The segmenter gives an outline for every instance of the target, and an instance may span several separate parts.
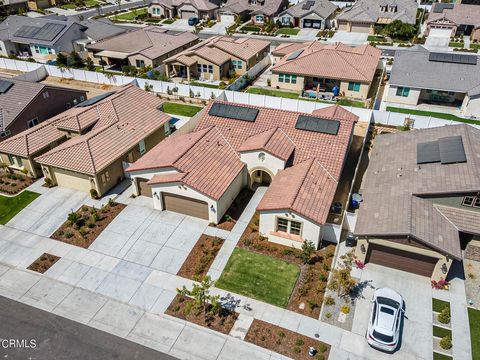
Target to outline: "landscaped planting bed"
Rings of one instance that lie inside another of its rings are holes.
[[[13,197],[0,196],[0,224],[4,225],[8,222],[24,208],[34,200],[41,195],[40,194],[26,190],[21,193]]]
[[[472,308],[468,308],[468,313],[470,328],[470,334],[472,350],[472,359],[480,359],[480,311]]]
[[[224,240],[220,238],[203,234],[202,234],[182,266],[177,275],[194,280],[201,280],[207,273],[217,254],[221,248]]]
[[[272,324],[255,319],[251,325],[244,340],[256,345],[281,354],[288,357],[299,360],[315,359],[318,360],[328,359],[330,349],[330,345]],[[310,347],[315,348],[316,353],[312,358],[308,352]]]
[[[433,298],[432,299],[433,321],[433,342],[434,358],[438,357],[451,355],[452,351],[452,333],[450,327],[450,306],[449,302]]]
[[[43,274],[61,258],[52,254],[44,253],[30,265],[27,269],[37,272],[41,273]]]
[[[234,226],[239,219],[252,197],[254,193],[253,191],[247,188],[243,188],[233,202],[227,210],[221,220],[219,224],[210,224],[211,226],[225,230],[229,231],[233,229]]]
[[[33,183],[33,180],[29,177],[22,174],[10,173],[2,171],[0,173],[0,192],[7,194],[16,194],[27,187]]]
[[[229,334],[239,314],[233,311],[230,311],[222,307],[217,315],[210,315],[208,310],[211,310],[211,305],[199,313],[191,310],[194,300],[182,295],[177,295],[167,309],[165,313],[167,314],[196,324],[225,334]]]
[[[84,205],[75,212],[70,213],[67,220],[50,238],[84,248],[88,248],[100,234],[126,206],[122,204],[111,201],[110,200],[108,204],[99,209]]]

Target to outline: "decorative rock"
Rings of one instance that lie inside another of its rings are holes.
[[[304,310],[305,308],[305,302],[304,304],[303,302],[299,304],[299,309]]]
[[[342,312],[341,311],[338,317],[338,322],[343,323],[345,323],[347,316],[348,315]]]

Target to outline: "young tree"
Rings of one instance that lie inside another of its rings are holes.
[[[215,296],[210,294],[210,288],[214,285],[214,281],[209,276],[205,276],[200,284],[194,283],[191,290],[187,289],[184,285],[182,289],[176,289],[179,295],[191,297],[193,300],[193,306],[187,311],[193,310],[195,315],[199,315],[202,311],[209,315],[217,314],[220,308],[219,299],[218,295]]]
[[[384,27],[383,32],[386,35],[394,39],[409,40],[415,35],[416,30],[414,26],[403,22],[399,20],[395,20],[389,24]]]
[[[76,51],[72,51],[69,56],[68,59],[68,65],[77,68],[81,68],[85,66],[85,62]]]
[[[301,249],[302,249],[301,257],[304,263],[305,264],[306,264],[310,261],[311,257],[315,251],[315,247],[312,241],[306,240],[302,245]]]
[[[332,274],[330,282],[328,285],[328,288],[333,291],[337,291],[337,295],[341,297],[347,297],[355,287],[357,283],[355,279],[351,275],[352,265],[355,258],[354,252],[352,251],[340,257],[342,261],[339,265],[332,270]]]
[[[95,70],[95,66],[93,60],[89,57],[87,57],[86,62],[86,64],[87,70],[91,71]]]
[[[67,66],[68,59],[66,55],[65,54],[60,52],[60,53],[57,54],[57,58],[56,59],[57,65],[62,66]]]

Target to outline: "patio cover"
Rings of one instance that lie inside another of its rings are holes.
[[[119,59],[126,59],[128,56],[128,54],[121,52],[111,51],[107,50],[103,50],[95,54],[96,56],[112,58]]]

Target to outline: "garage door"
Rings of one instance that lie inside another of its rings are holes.
[[[164,208],[167,210],[191,216],[200,218],[208,220],[208,203],[198,200],[168,193],[162,193]]]
[[[322,22],[321,20],[305,19],[303,21],[303,27],[305,28],[309,28],[320,29],[321,27]]]
[[[91,188],[90,179],[85,175],[61,169],[56,168],[50,171],[53,171],[58,185],[64,187],[68,188],[82,191],[89,192]]]
[[[437,262],[437,259],[415,253],[387,247],[375,244],[370,244],[366,260],[368,262],[409,272],[424,276],[431,277],[432,273]]]
[[[147,184],[148,180],[148,179],[141,178],[137,178],[138,190],[139,188],[140,195],[150,197],[152,197],[152,191],[151,187]]]
[[[370,32],[370,26],[369,24],[365,24],[353,23],[352,25],[351,32],[355,32],[368,33]]]
[[[182,10],[181,13],[181,18],[184,19],[189,19],[191,17],[196,17],[196,13],[194,11]]]
[[[220,18],[221,22],[224,23],[233,24],[235,21],[235,16],[233,15],[221,15]]]

